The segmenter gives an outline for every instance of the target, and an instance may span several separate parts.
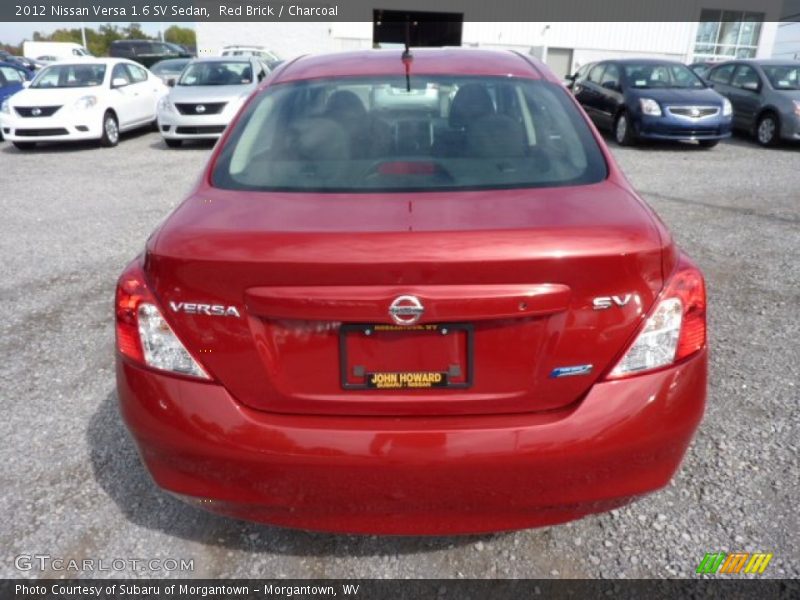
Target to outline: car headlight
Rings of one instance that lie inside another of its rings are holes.
[[[723,105],[722,112],[723,116],[731,116],[733,112],[732,105],[730,101],[726,98],[723,98]]]
[[[793,100],[794,110],[795,115],[799,117],[800,117],[800,100]]]
[[[662,112],[660,106],[656,100],[649,98],[640,98],[640,106],[643,114],[653,116],[661,116]]]
[[[8,99],[5,99],[0,106],[0,112],[8,114],[10,114],[10,104]]]
[[[168,97],[165,96],[160,99],[158,105],[158,110],[169,112],[175,112],[174,108]]]
[[[78,99],[74,104],[74,108],[78,109],[83,110],[91,108],[97,104],[97,96],[83,96]]]

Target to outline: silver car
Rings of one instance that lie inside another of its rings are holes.
[[[185,140],[218,138],[246,100],[268,73],[269,69],[259,58],[246,56],[238,57],[225,56],[192,60],[185,68],[167,96],[158,105],[158,127],[168,147],[178,147]]]

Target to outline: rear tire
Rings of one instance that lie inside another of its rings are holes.
[[[182,143],[182,140],[178,139],[169,139],[165,138],[164,140],[166,144],[169,148],[177,148],[181,147]]]
[[[636,137],[628,116],[626,112],[622,112],[617,117],[614,123],[614,136],[617,143],[621,146],[630,146],[636,144]]]
[[[772,113],[766,113],[759,118],[756,128],[756,138],[759,144],[766,147],[776,146],[780,138],[780,125],[777,116]]]
[[[114,147],[118,145],[119,141],[119,128],[118,121],[113,112],[108,111],[103,115],[102,130],[102,136],[100,139],[100,145],[103,147]]]
[[[714,148],[719,142],[719,140],[699,140],[699,146],[705,148]]]
[[[18,142],[16,141],[12,143],[16,148],[23,151],[27,151],[35,148],[36,144],[35,142]]]

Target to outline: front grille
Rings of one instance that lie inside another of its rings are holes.
[[[58,106],[50,106],[28,107],[15,107],[16,112],[23,117],[47,117],[51,116],[63,106],[60,105]]]
[[[224,131],[225,127],[223,124],[218,126],[185,126],[176,128],[176,133],[179,134],[193,135],[210,134],[220,134]]]
[[[223,110],[227,103],[225,102],[218,103],[175,103],[176,108],[181,114],[188,115],[210,115],[219,114]],[[199,109],[199,111],[197,107],[203,107]]]
[[[659,130],[659,133],[663,133],[667,135],[674,136],[694,137],[715,136],[719,135],[719,129],[715,128],[669,128],[665,131]]]
[[[692,119],[700,119],[715,116],[720,112],[719,107],[707,106],[671,106],[667,109],[672,115]]]
[[[64,128],[50,128],[48,129],[15,129],[15,135],[22,137],[38,137],[68,135],[68,130]]]

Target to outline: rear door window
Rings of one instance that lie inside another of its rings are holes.
[[[755,85],[759,85],[760,81],[757,72],[753,68],[748,65],[740,65],[736,71],[731,83],[734,87],[743,88]]]
[[[725,84],[729,84],[736,65],[724,65],[713,69],[710,73],[709,80],[715,83]]]

